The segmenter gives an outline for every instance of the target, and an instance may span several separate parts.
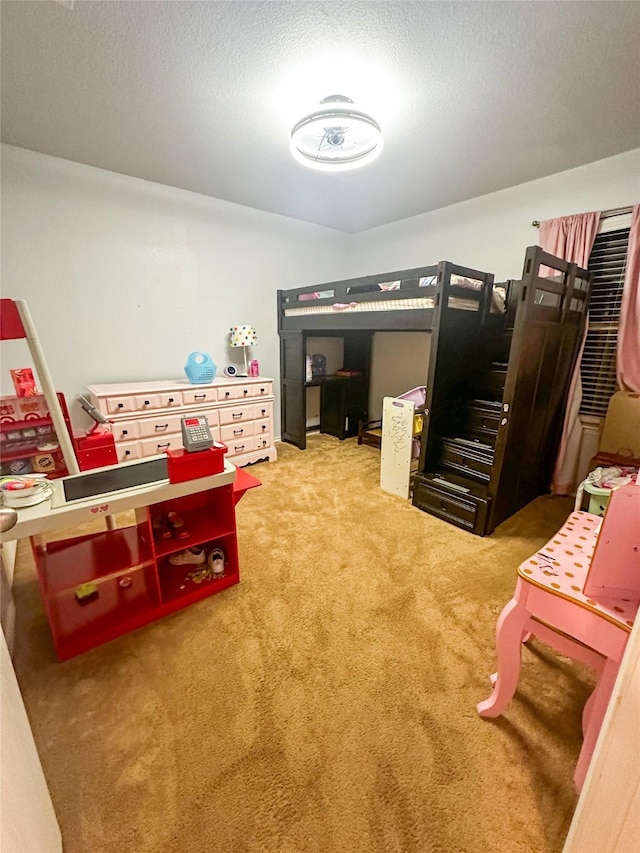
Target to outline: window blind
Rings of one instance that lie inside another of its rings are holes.
[[[626,227],[597,234],[587,267],[593,274],[593,283],[589,306],[588,330],[581,364],[582,398],[580,414],[605,417],[610,398],[616,389],[616,349],[630,229]]]

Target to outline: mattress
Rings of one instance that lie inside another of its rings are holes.
[[[409,297],[411,298],[358,302],[326,304],[312,304],[301,307],[285,308],[284,313],[285,317],[324,314],[374,312],[384,312],[406,310],[418,310],[433,309],[435,305],[435,297]],[[473,311],[478,309],[478,300],[458,298],[453,297],[449,301],[450,307]]]

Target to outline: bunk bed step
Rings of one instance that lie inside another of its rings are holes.
[[[466,415],[465,432],[471,436],[494,446],[496,439],[501,418],[502,401],[474,400],[468,405]]]
[[[494,365],[488,374],[486,381],[486,391],[491,400],[502,401],[504,390],[507,370],[507,366],[502,367],[498,367]]]
[[[478,493],[481,488],[478,484],[449,472],[433,472],[426,474],[416,474],[413,483],[413,505],[422,510],[466,530],[479,535],[485,535],[491,498],[483,497]]]
[[[440,457],[441,463],[444,467],[485,483],[489,483],[494,459],[494,449],[489,446],[462,439],[443,439]]]

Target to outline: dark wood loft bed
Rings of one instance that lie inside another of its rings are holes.
[[[306,445],[306,389],[310,383],[306,382],[306,346],[308,337],[338,337],[344,340],[344,367],[358,375],[321,383],[321,411],[320,430],[344,438],[357,435],[358,423],[368,419],[369,382],[372,338],[376,331],[431,331],[440,305],[452,306],[458,315],[491,311],[493,275],[446,262],[435,265],[278,292],[278,330],[280,334],[282,430],[283,439],[303,449]]]
[[[429,366],[425,365],[427,396],[420,460],[413,491],[413,505],[482,536],[538,495],[547,493],[560,437],[568,389],[585,323],[591,280],[589,272],[534,247],[526,249],[522,278],[495,285],[491,274],[444,262],[433,266],[278,292],[278,327],[281,344],[282,439],[306,448],[306,393],[305,366],[307,338],[338,336],[344,340],[344,366],[360,375],[322,384],[320,430],[343,438],[357,435],[359,421],[367,421],[372,336],[377,331],[431,331]]]

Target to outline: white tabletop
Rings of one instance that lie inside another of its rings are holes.
[[[173,484],[169,483],[168,479],[79,500],[53,507],[51,497],[38,505],[18,509],[18,520],[15,526],[0,536],[0,541],[4,542],[63,529],[95,519],[177,498],[194,493],[214,489],[234,482],[236,475],[236,467],[225,459],[223,472],[209,476]],[[58,496],[62,491],[64,477],[50,483]]]

